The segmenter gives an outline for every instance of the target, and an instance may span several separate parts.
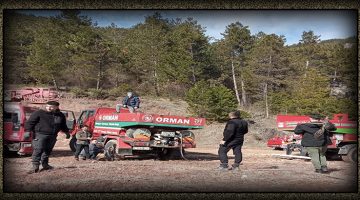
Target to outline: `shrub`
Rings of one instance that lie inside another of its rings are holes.
[[[128,91],[132,91],[131,87],[130,85],[125,83],[126,84],[121,84],[120,86],[113,88],[109,90],[108,95],[111,97],[116,97],[114,98],[125,96]]]
[[[72,89],[71,87],[70,93],[72,93],[76,99],[77,98],[87,97],[88,95],[85,90],[78,87],[73,87]]]
[[[90,88],[88,91],[89,97],[93,99],[106,99],[108,97],[108,93],[106,91],[102,90],[103,89],[98,90],[94,88]]]
[[[189,105],[189,111],[194,114],[198,116],[204,117],[211,121],[220,121],[218,122],[224,121],[228,119],[228,113],[232,111],[236,110],[237,106],[235,96],[231,90],[222,85],[218,86],[210,86],[206,81],[200,81],[186,93],[186,100]]]

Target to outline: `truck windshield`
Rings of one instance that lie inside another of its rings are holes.
[[[5,109],[4,114],[4,119],[3,117],[4,122],[9,122],[13,123],[13,131],[19,131],[20,129],[20,111],[16,109],[17,110],[6,111]]]

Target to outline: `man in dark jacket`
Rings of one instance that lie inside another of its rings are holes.
[[[139,97],[135,96],[132,92],[128,92],[126,97],[124,98],[122,104],[123,102],[123,107],[128,108],[131,113],[132,113],[138,109],[140,104],[140,100]]]
[[[227,123],[224,130],[223,135],[223,139],[224,140],[220,141],[220,144],[218,152],[221,164],[220,165],[218,169],[221,170],[238,170],[240,164],[242,160],[242,154],[241,150],[244,140],[244,136],[248,131],[248,123],[244,120],[240,118],[240,111],[236,111],[234,112],[230,112],[229,115],[230,120]],[[228,158],[227,154],[230,149],[233,149],[233,152],[235,156],[235,160],[234,163],[231,168],[228,168]]]
[[[42,170],[48,170],[54,168],[48,164],[49,160],[49,157],[56,142],[56,138],[59,131],[63,131],[66,135],[66,139],[70,137],[69,130],[66,124],[66,119],[63,113],[59,109],[59,103],[55,101],[50,101],[46,103],[45,110],[41,109],[33,113],[30,117],[26,122],[25,126],[25,130],[33,132],[32,149],[33,147],[32,158],[32,169],[27,173],[35,173],[39,172],[40,160],[42,165]]]
[[[321,121],[322,117],[318,114],[313,114],[309,116],[310,118],[310,123],[298,124],[294,130],[295,134],[302,134],[301,145],[305,147],[305,149],[308,153],[311,158],[312,164],[314,165],[316,173],[327,173],[328,171],[325,154],[327,150],[327,145],[331,144],[330,136],[331,136],[330,131],[335,131],[336,127],[331,123],[327,120]],[[318,132],[323,127],[321,126],[325,126],[324,132],[322,134],[318,134]]]

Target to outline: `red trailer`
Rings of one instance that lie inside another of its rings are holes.
[[[74,130],[72,134],[73,136],[69,144],[71,149],[75,152],[75,144],[76,140],[75,135],[80,126],[85,124],[89,126],[93,139],[96,139],[101,136],[106,136],[106,141],[104,142],[105,150],[105,154],[108,159],[112,160],[116,157],[123,158],[131,156],[137,156],[143,154],[156,154],[162,158],[166,158],[176,152],[183,153],[184,148],[196,148],[195,135],[189,130],[202,128],[205,124],[205,118],[174,116],[176,115],[164,115],[141,113],[143,112],[130,113],[128,109],[121,108],[117,113],[115,108],[107,108],[103,107],[99,108],[84,110],[79,117],[77,130]]]

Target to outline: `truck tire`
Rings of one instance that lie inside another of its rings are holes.
[[[72,138],[69,143],[69,146],[72,152],[75,152],[76,150],[76,141],[77,141],[76,137],[72,137]]]
[[[104,150],[106,159],[109,161],[111,161],[115,160],[116,154],[117,142],[114,140],[109,140],[105,145]]]
[[[346,155],[342,156],[343,161],[353,163],[357,163],[357,153],[356,148],[351,148]]]

